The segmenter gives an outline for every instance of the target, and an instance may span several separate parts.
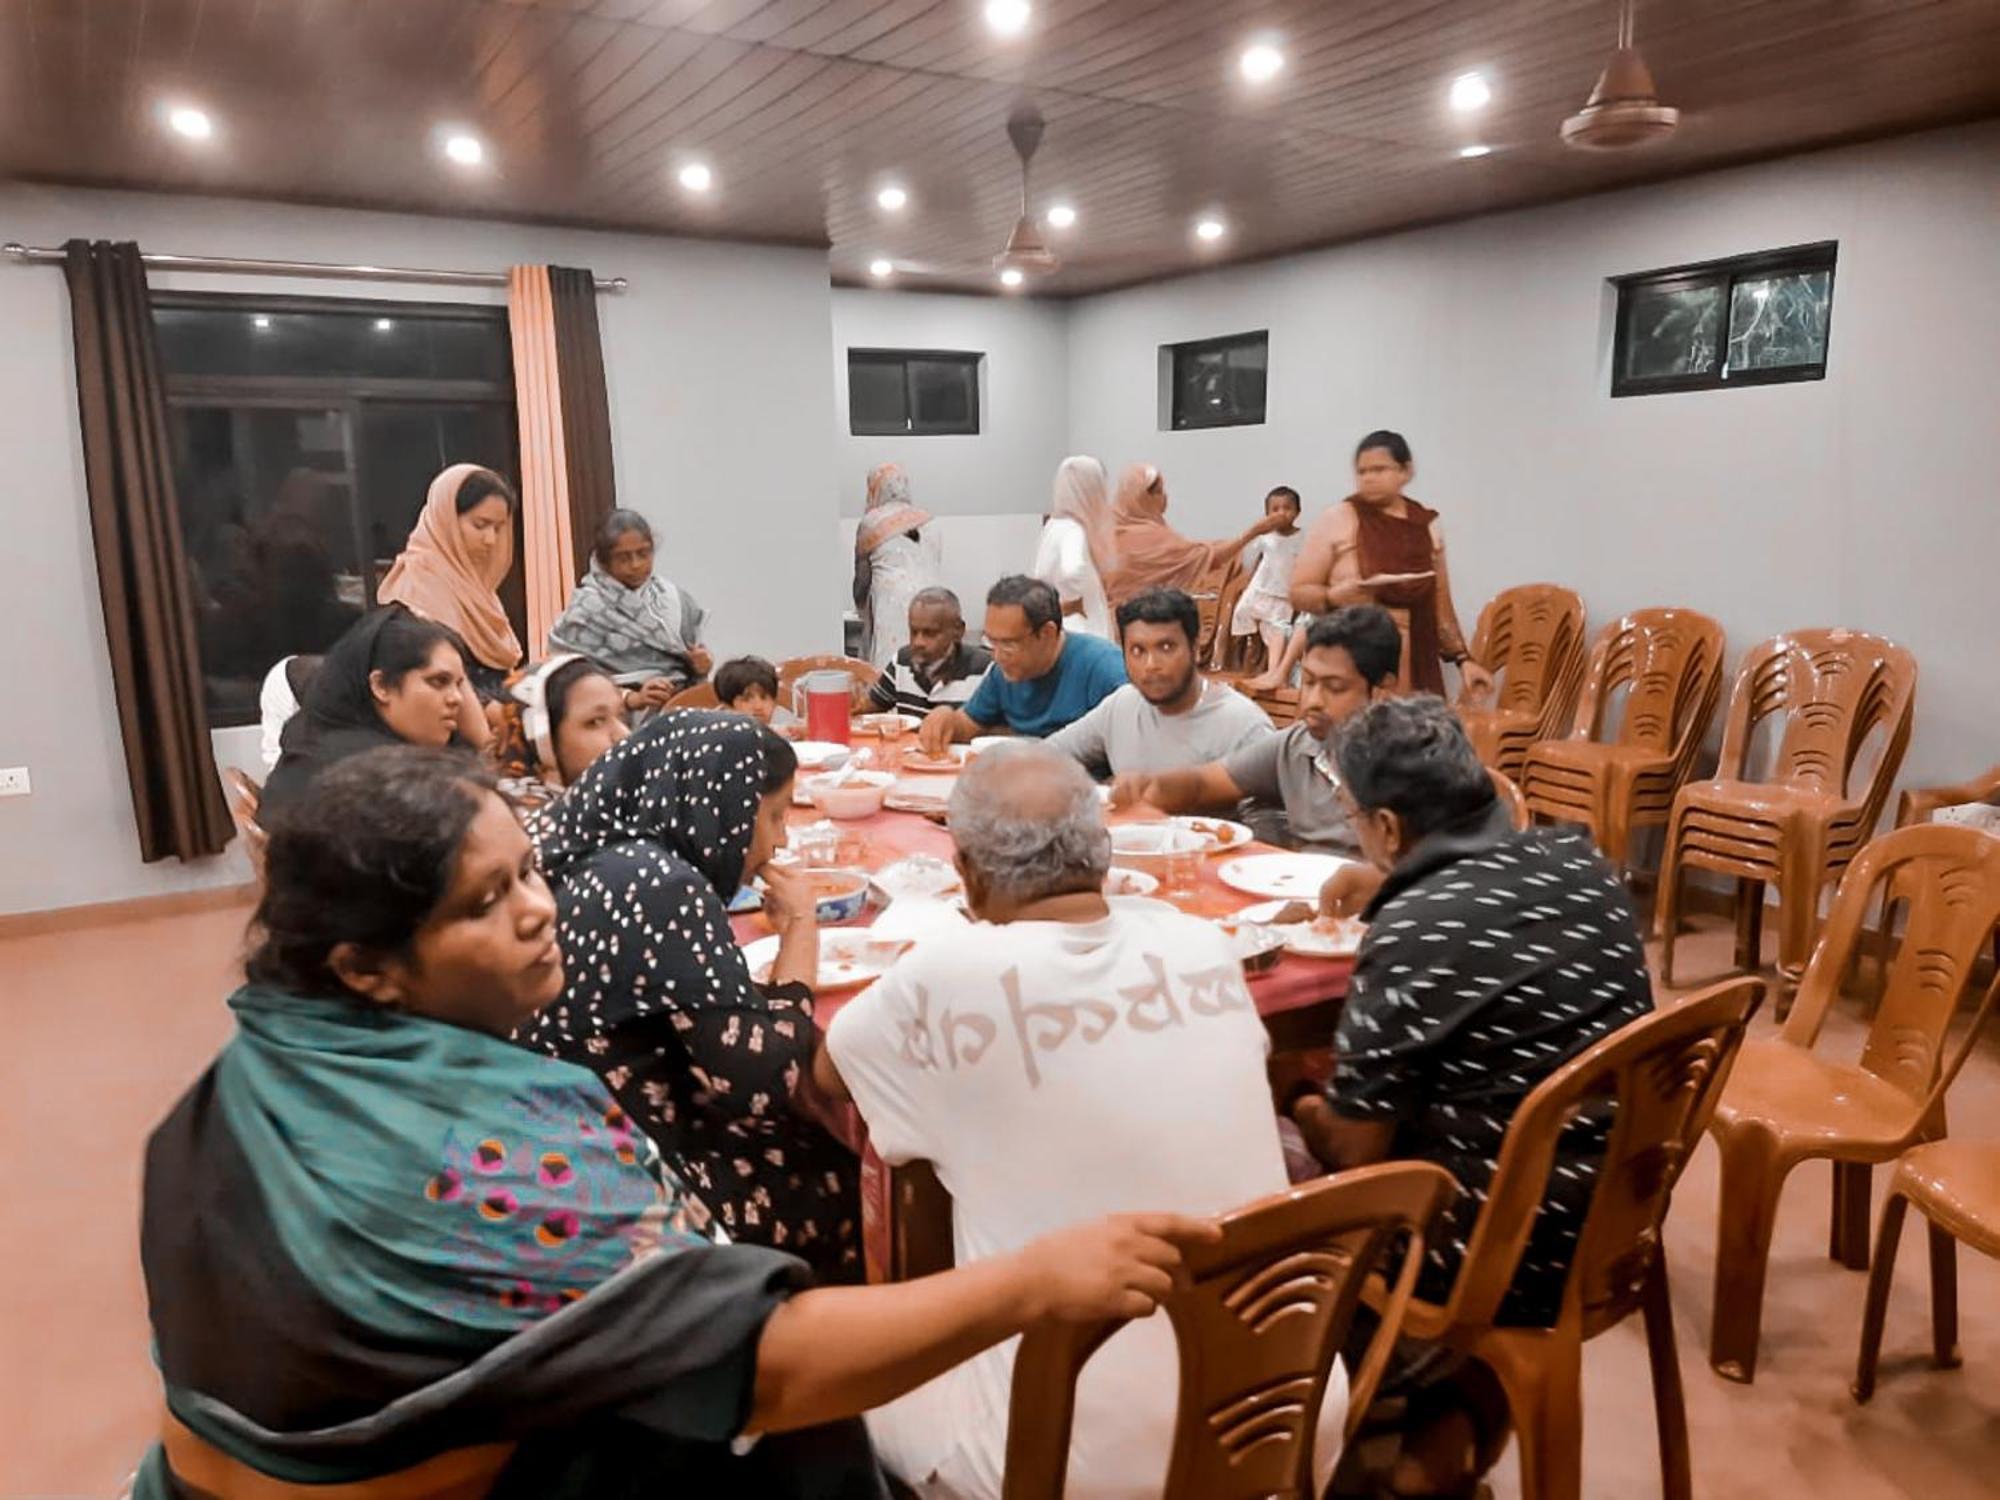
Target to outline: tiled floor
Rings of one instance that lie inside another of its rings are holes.
[[[112,1496],[144,1446],[158,1410],[137,1261],[136,1222],[140,1154],[145,1135],[230,1031],[223,1003],[246,912],[232,909],[0,942],[6,1044],[0,1048],[0,1195],[11,1229],[0,1242],[0,1497]],[[1779,1222],[1758,1383],[1746,1388],[1714,1378],[1703,1359],[1715,1221],[1714,1153],[1705,1147],[1684,1178],[1670,1232],[1670,1258],[1691,1420],[1696,1494],[1704,1500],[1971,1500],[2000,1486],[2000,1265],[1961,1254],[1962,1371],[1930,1371],[1921,1232],[1912,1223],[1889,1316],[1882,1385],[1871,1407],[1858,1408],[1847,1395],[1865,1278],[1825,1259],[1829,1180],[1825,1167],[1796,1174]],[[1619,1500],[1659,1493],[1644,1345],[1635,1321],[1590,1345],[1586,1358],[1585,1494]],[[1969,1068],[1953,1095],[1952,1127],[1959,1136],[2000,1138],[2000,1054],[1988,1049]],[[1715,928],[1686,941],[1682,973],[1702,978],[1727,961],[1727,936]],[[1858,1007],[1834,1017],[1825,1045],[1853,1048],[1863,1026]],[[1502,1500],[1518,1495],[1510,1458],[1495,1479]]]

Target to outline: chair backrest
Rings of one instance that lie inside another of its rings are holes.
[[[1543,1202],[1562,1129],[1582,1111],[1613,1108],[1609,1138],[1565,1286],[1565,1315],[1574,1307],[1587,1334],[1615,1322],[1633,1308],[1655,1256],[1662,1253],[1661,1232],[1674,1186],[1706,1129],[1749,1018],[1763,995],[1760,981],[1739,977],[1642,1017],[1586,1049],[1542,1081],[1521,1104],[1504,1138],[1486,1203],[1469,1236],[1464,1262],[1445,1309],[1452,1324],[1490,1327],[1513,1281]]]
[[[1745,654],[1732,692],[1718,775],[1741,778],[1756,726],[1776,713],[1786,716],[1770,779],[1846,798],[1850,774],[1864,745],[1878,729],[1885,731],[1884,751],[1861,798],[1870,829],[1879,815],[1907,744],[1912,723],[1917,666],[1910,652],[1892,642],[1858,631],[1817,629],[1792,632],[1761,643]]]
[[[1240,682],[1234,686],[1263,709],[1276,727],[1282,729],[1297,721],[1300,714],[1298,689],[1288,687],[1253,693],[1246,692]]]
[[[304,1484],[273,1478],[245,1464],[204,1440],[169,1411],[163,1416],[162,1445],[169,1469],[182,1487],[207,1500],[482,1500],[490,1491],[515,1452],[515,1443],[505,1442],[449,1451],[415,1466],[374,1479],[332,1484]]]
[[[1489,775],[1499,800],[1508,810],[1512,826],[1517,831],[1524,831],[1532,825],[1532,817],[1524,796],[1514,781],[1502,772],[1489,768]]]
[[[268,835],[257,820],[261,805],[261,785],[247,773],[236,767],[225,767],[222,772],[226,801],[238,832],[244,840],[245,851],[259,880],[263,877]]]
[[[1222,1241],[1187,1252],[1194,1285],[1162,1303],[1177,1336],[1181,1396],[1163,1500],[1209,1500],[1311,1494],[1314,1426],[1332,1362],[1346,1339],[1361,1288],[1371,1270],[1384,1268],[1395,1290],[1383,1310],[1380,1328],[1350,1386],[1349,1433],[1366,1410],[1398,1331],[1421,1264],[1426,1227],[1457,1188],[1449,1173],[1431,1164],[1407,1161],[1358,1169],[1260,1200],[1221,1218]],[[1085,1325],[1047,1324],[1029,1330],[1018,1348],[1011,1397],[1003,1500],[1054,1500],[1063,1493],[1078,1370],[1125,1319]],[[1400,1267],[1384,1259],[1401,1253]]]
[[[666,705],[668,710],[687,709],[712,709],[720,707],[720,702],[712,682],[705,680],[690,685],[674,696]]]
[[[1907,904],[1905,925],[1861,1054],[1861,1066],[1921,1102],[1930,1098],[1941,1075],[1940,1060],[1946,1033],[1982,952],[2000,920],[2000,840],[1970,827],[1928,824],[1888,832],[1865,846],[1843,875],[1821,936],[1810,958],[1782,1035],[1787,1042],[1812,1047],[1829,1007],[1867,931],[1872,900],[1879,886]]]
[[[1625,687],[1627,693],[1615,743],[1651,749],[1690,764],[1719,700],[1724,638],[1721,624],[1698,612],[1677,607],[1636,610],[1607,626],[1593,647],[1572,738],[1604,739],[1606,714],[1617,691]]]
[[[791,690],[798,678],[809,672],[821,670],[838,670],[846,672],[855,684],[863,688],[872,687],[880,675],[879,670],[868,662],[837,655],[823,655],[788,659],[778,664],[779,682],[778,700],[781,706],[789,706]]]
[[[1258,634],[1235,636],[1229,632],[1237,606],[1253,575],[1242,563],[1240,554],[1235,554],[1218,581],[1213,634],[1206,651],[1199,659],[1216,671],[1239,672],[1247,670],[1251,658],[1263,659],[1262,639]],[[1277,664],[1271,661],[1262,661],[1262,666],[1267,669]]]
[[[1585,654],[1585,609],[1581,596],[1568,588],[1546,583],[1521,585],[1504,590],[1482,609],[1470,647],[1471,655],[1500,679],[1494,706],[1502,710],[1536,715],[1541,719],[1544,737],[1558,733],[1570,720],[1582,679]]]

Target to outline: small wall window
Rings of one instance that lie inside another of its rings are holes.
[[[851,435],[977,435],[980,431],[979,368],[984,355],[977,352],[853,349],[847,351]]]
[[[1817,379],[1825,376],[1837,243],[1821,243],[1617,278],[1618,300],[1611,393],[1613,397]]]
[[[1162,368],[1170,386],[1169,420],[1172,431],[1262,424],[1265,420],[1268,361],[1268,330],[1163,347]]]

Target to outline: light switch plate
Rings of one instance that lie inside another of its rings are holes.
[[[0,797],[22,796],[29,795],[31,791],[30,773],[26,766],[0,768]]]

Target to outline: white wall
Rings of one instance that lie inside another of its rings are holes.
[[[190,198],[0,185],[0,222],[8,239],[55,245],[70,237],[137,239],[145,249],[202,254],[477,269],[548,260],[630,278],[630,290],[600,301],[619,498],[656,522],[664,568],[691,583],[710,610],[716,654],[838,649],[837,613],[848,569],[837,527],[827,415],[834,399],[827,363],[829,290],[822,252]],[[0,765],[30,765],[34,795],[0,802],[0,913],[103,901],[240,880],[245,872],[238,854],[190,866],[139,863],[114,709],[88,528],[66,293],[59,268],[0,267],[0,453],[7,455],[0,604],[10,648],[0,659]],[[157,276],[155,286],[495,302],[504,295],[463,288]],[[754,512],[757,544],[747,546],[741,521]]]
[[[1055,468],[1065,455],[1069,416],[1065,305],[1006,297],[981,297],[838,288],[832,294],[835,448],[842,515],[858,517],[864,506],[866,473],[880,462],[897,461],[910,477],[915,502],[938,516],[1042,514],[1048,504]],[[848,348],[940,349],[983,352],[981,433],[965,436],[855,437],[848,430],[846,358]]]
[[[1722,620],[1735,652],[1785,628],[1843,624],[1896,638],[1919,657],[1918,721],[1903,780],[1959,779],[2000,759],[2000,698],[1993,687],[2000,574],[2000,291],[2000,125],[1989,122],[1397,236],[1073,303],[1069,330],[1070,448],[1119,464],[1149,458],[1166,472],[1175,522],[1189,535],[1227,535],[1246,523],[1271,484],[1298,486],[1312,514],[1347,493],[1352,442],[1376,426],[1403,430],[1418,454],[1413,494],[1440,508],[1449,530],[1457,599],[1468,630],[1482,600],[1514,581],[1564,581],[1584,594],[1594,627],[1636,606],[1689,604]],[[1825,239],[1840,241],[1827,377],[1823,382],[1610,400],[1611,275]],[[1265,426],[1192,433],[1159,432],[1156,363],[1160,344],[1269,327],[1271,401]]]

